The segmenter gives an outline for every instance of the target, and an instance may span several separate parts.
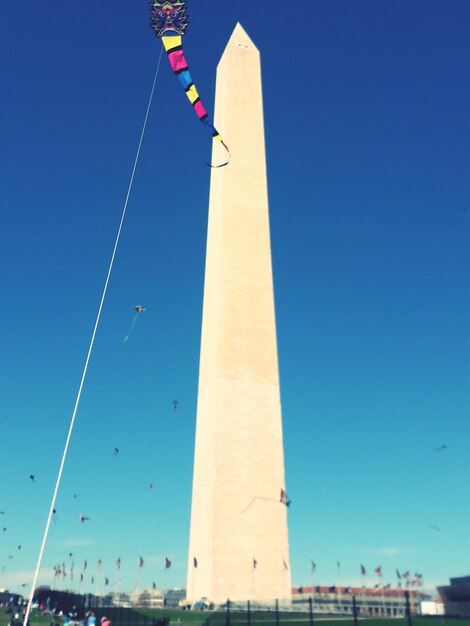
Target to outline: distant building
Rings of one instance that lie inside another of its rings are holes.
[[[355,598],[358,617],[404,617],[406,613],[406,591],[402,589],[382,588],[371,588],[328,586],[298,587],[292,589],[292,602],[293,608],[306,607],[311,599],[314,612],[320,614],[353,615],[353,598]],[[424,600],[429,600],[430,596],[420,591],[414,590],[409,592],[410,614],[416,614],[420,612],[420,603]]]
[[[159,589],[145,589],[128,594],[131,606],[145,608],[150,608],[154,609],[159,608],[163,608],[165,604],[164,601],[164,594],[163,590]]]
[[[117,592],[108,594],[105,596],[90,596],[87,602],[88,606],[111,606],[127,608],[132,608],[136,607],[157,609],[162,608],[173,608],[177,607],[180,600],[186,597],[186,591],[183,589],[175,589],[165,590],[157,588],[138,590],[131,592]]]
[[[445,615],[445,610],[444,605],[441,599],[434,601],[422,601],[420,604],[420,614],[424,616],[428,616]]]
[[[0,605],[5,605],[10,603],[11,605],[16,606],[20,604],[22,600],[22,596],[18,594],[12,593],[5,589],[3,587],[0,591]]]
[[[445,608],[445,613],[447,616],[464,617],[470,617],[470,576],[450,578],[450,585],[438,587],[438,591],[443,600]]]
[[[166,591],[165,596],[165,608],[178,608],[180,600],[186,599],[186,589],[171,589]]]
[[[66,614],[78,615],[79,619],[83,617],[85,608],[86,596],[69,592],[52,590],[47,586],[41,586],[36,589],[34,596],[34,601],[53,611],[62,611]]]

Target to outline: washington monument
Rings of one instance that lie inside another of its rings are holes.
[[[252,600],[262,602],[291,601],[291,585],[286,504],[281,411],[270,242],[260,58],[259,52],[239,23],[229,41],[217,70],[215,121],[231,150],[231,161],[227,167],[212,170],[210,197],[198,396],[195,454],[187,586],[187,600],[194,602],[204,597],[215,603]],[[218,142],[214,142],[213,163],[222,162],[226,157]]]

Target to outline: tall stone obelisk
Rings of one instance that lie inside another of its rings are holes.
[[[260,57],[259,52],[239,23],[232,34],[217,70],[215,124],[232,151],[228,167],[212,170],[208,230],[201,347],[187,590],[187,599],[194,602],[204,596],[216,604],[227,600],[290,601],[291,588],[286,506],[280,500],[281,489],[285,490],[283,447],[269,223]],[[226,155],[214,141],[213,162],[222,162]]]

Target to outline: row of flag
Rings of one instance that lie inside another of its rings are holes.
[[[413,577],[409,570],[402,573],[396,568],[395,570],[397,579],[400,580],[405,580],[407,584],[416,585],[422,585],[422,574],[416,572]],[[380,579],[382,576],[382,566],[377,566],[373,571]],[[366,576],[367,572],[366,567],[362,564],[360,564],[360,572],[362,576]],[[311,569],[312,573],[316,571],[317,567],[316,563],[311,559]],[[340,562],[337,560],[337,570],[339,571],[341,566]]]
[[[258,564],[258,561],[254,558],[253,557],[252,564],[253,569],[256,569]],[[193,560],[193,566],[194,568],[198,568],[198,561],[196,557],[194,557]],[[289,568],[287,563],[285,559],[283,559],[283,566],[285,570],[288,570]]]
[[[53,569],[55,578],[57,576],[66,577],[66,567],[65,562],[61,564],[55,565]],[[172,564],[171,560],[165,557],[164,564],[164,569],[169,569]],[[120,557],[115,561],[115,566],[116,570],[121,570],[121,559]],[[145,562],[143,557],[139,557],[138,563],[138,567],[141,568],[143,567]],[[102,559],[97,560],[97,569],[100,574],[102,565]],[[85,558],[82,570],[82,574],[85,572],[88,566],[88,562]],[[72,579],[73,578],[74,566],[73,560],[69,568]]]

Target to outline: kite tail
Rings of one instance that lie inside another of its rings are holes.
[[[124,339],[123,341],[124,343],[128,341],[136,324],[136,323],[139,313],[137,313],[134,318],[129,331],[127,335]]]
[[[231,157],[229,149],[209,118],[207,111],[201,101],[190,72],[186,61],[182,45],[182,36],[163,36],[162,41],[168,56],[169,62],[172,69],[177,76],[186,93],[189,100],[201,122],[207,127],[213,138],[221,142],[228,154],[228,160],[220,165],[215,165],[207,164],[211,167],[218,168],[226,166],[229,162]]]

